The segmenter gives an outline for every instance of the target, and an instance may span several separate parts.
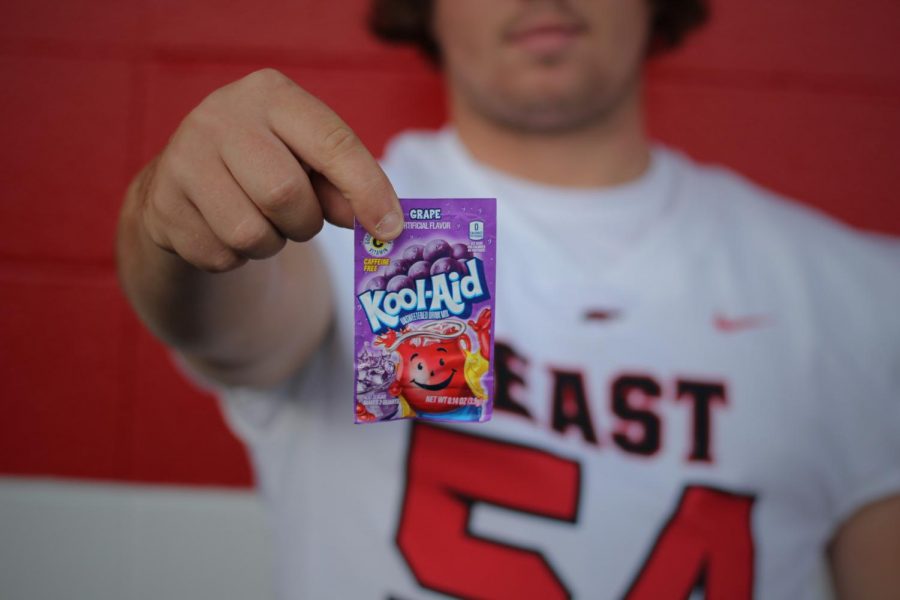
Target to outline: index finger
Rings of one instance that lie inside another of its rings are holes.
[[[387,240],[395,238],[403,230],[403,215],[394,189],[379,165],[348,125],[325,104],[294,84],[281,88],[268,111],[269,126],[275,134],[305,163],[328,179],[346,199],[360,224],[375,237]],[[352,222],[341,225],[352,226]]]

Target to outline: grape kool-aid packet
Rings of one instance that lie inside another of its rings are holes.
[[[359,423],[415,418],[442,421],[482,422],[490,419],[494,392],[493,360],[494,298],[496,243],[496,204],[494,199],[400,199],[405,215],[405,231],[392,242],[378,241],[357,224],[355,230],[355,421]]]

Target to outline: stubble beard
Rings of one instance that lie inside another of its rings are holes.
[[[461,101],[466,103],[468,109],[490,124],[519,134],[556,136],[563,135],[590,128],[601,128],[612,125],[625,108],[639,99],[642,69],[639,63],[631,69],[623,81],[611,82],[599,76],[588,78],[574,89],[561,91],[527,92],[480,85],[462,80],[454,82]],[[550,57],[541,67],[550,68],[555,67],[556,59]]]

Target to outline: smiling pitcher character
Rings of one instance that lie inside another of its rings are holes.
[[[388,391],[399,399],[402,415],[426,418],[431,414],[440,415],[441,420],[470,420],[481,412],[487,393],[481,380],[489,368],[491,342],[490,337],[491,313],[490,308],[483,308],[475,320],[463,321],[458,319],[430,322],[415,328],[408,327],[399,332],[392,330],[377,338],[376,343],[395,353],[396,362],[395,377]],[[473,347],[472,336],[477,340],[478,348]]]

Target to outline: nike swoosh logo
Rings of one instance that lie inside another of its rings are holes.
[[[713,324],[716,330],[726,333],[731,333],[754,329],[770,325],[772,321],[771,317],[764,315],[751,315],[731,318],[718,314],[714,316]]]
[[[617,319],[621,316],[621,311],[613,309],[608,310],[598,309],[592,309],[586,311],[583,316],[586,321],[607,321]]]

